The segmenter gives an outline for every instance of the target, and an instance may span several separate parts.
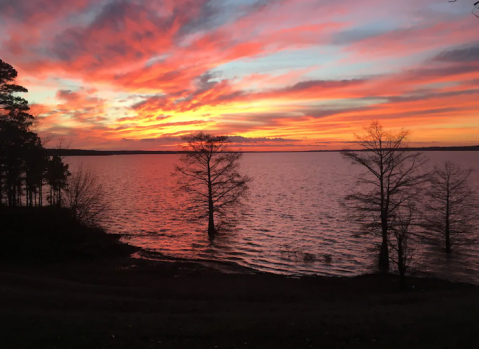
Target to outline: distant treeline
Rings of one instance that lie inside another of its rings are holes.
[[[78,149],[46,149],[47,154],[50,156],[101,156],[124,155],[143,155],[166,154],[178,154],[185,153],[182,151],[143,151],[135,150],[129,151],[125,150],[115,151],[84,150]],[[474,146],[441,147],[427,147],[405,148],[398,149],[405,151],[479,151],[479,145]],[[313,150],[308,152],[340,152],[340,150]],[[243,151],[243,153],[267,153],[267,151]],[[365,150],[356,150],[360,152]],[[277,150],[272,153],[278,152]]]
[[[104,151],[92,150],[70,149],[47,149],[47,154],[50,156],[101,156],[124,155],[133,155],[154,154],[178,154],[183,152],[177,151]]]
[[[476,146],[463,146],[441,147],[414,147],[400,148],[396,150],[403,151],[479,151],[479,145],[474,145]],[[354,150],[357,151],[366,151],[368,150],[361,149],[359,150]]]

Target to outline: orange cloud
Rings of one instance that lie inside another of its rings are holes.
[[[250,148],[311,149],[341,146],[352,140],[352,134],[371,119],[382,119],[387,126],[415,128],[417,140],[460,144],[473,142],[479,128],[477,94],[479,90],[479,48],[469,6],[461,13],[439,10],[437,2],[432,0],[385,3],[379,0],[353,2],[346,0],[253,0],[249,2],[234,0],[227,3],[217,0],[135,0],[113,1],[76,0],[59,3],[53,0],[17,1],[0,0],[0,30],[6,34],[0,40],[1,58],[19,68],[23,84],[32,86],[34,100],[42,105],[43,115],[38,129],[45,135],[61,135],[72,139],[73,146],[91,148],[174,147],[179,136],[193,131],[202,130],[235,136],[238,143]]]

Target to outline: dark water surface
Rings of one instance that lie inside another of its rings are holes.
[[[134,155],[99,157],[71,157],[66,159],[73,170],[82,163],[84,167],[96,172],[108,194],[111,209],[104,225],[109,232],[127,234],[128,243],[156,252],[175,257],[228,261],[259,270],[290,275],[311,274],[338,276],[351,276],[374,271],[374,260],[370,251],[379,240],[374,237],[356,235],[357,227],[351,223],[347,212],[340,206],[340,200],[357,187],[355,180],[365,172],[359,167],[353,166],[341,158],[340,153],[252,153],[243,155],[241,171],[253,178],[246,214],[235,231],[229,235],[218,238],[214,245],[209,243],[204,222],[187,222],[184,213],[184,199],[176,195],[175,180],[171,175],[178,155]],[[479,247],[472,244],[448,259],[438,249],[421,247],[416,252],[416,269],[456,280],[479,282]],[[479,171],[479,152],[427,152],[432,164],[451,160],[465,167],[476,167]],[[475,173],[472,182],[479,187],[479,173]]]

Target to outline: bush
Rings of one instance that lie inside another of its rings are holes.
[[[82,165],[68,177],[66,188],[64,190],[64,206],[69,208],[71,213],[76,220],[89,227],[98,227],[101,222],[105,217],[108,206],[105,197],[105,192],[96,174],[89,170],[84,170]]]

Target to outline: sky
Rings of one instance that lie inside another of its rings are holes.
[[[379,120],[385,128],[395,131],[405,128],[411,131],[409,142],[413,146],[479,145],[479,20],[471,13],[473,1],[465,0],[450,3],[445,0],[91,0],[0,0],[0,58],[15,67],[19,73],[18,83],[30,90],[25,96],[32,104],[32,113],[37,116],[36,130],[53,143],[63,139],[73,149],[132,150],[177,150],[183,135],[200,131],[230,136],[234,146],[246,150],[316,150],[339,149],[354,144],[355,136],[373,120]]]

